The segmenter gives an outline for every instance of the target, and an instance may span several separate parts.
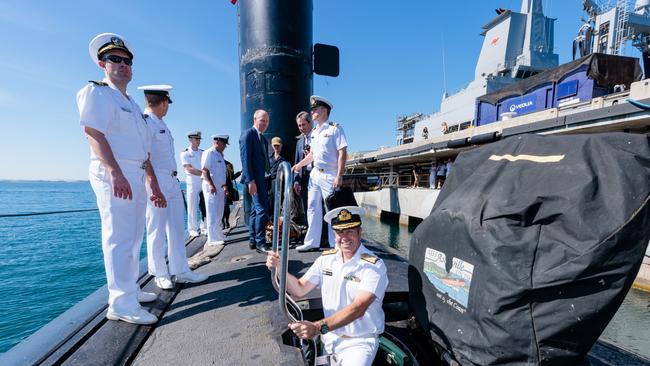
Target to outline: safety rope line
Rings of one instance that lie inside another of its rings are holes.
[[[0,218],[9,217],[20,217],[27,216],[50,215],[54,214],[73,213],[82,212],[99,211],[97,210],[99,209],[96,208],[92,209],[86,209],[74,210],[58,211],[42,212],[24,213],[4,214],[0,214]]]

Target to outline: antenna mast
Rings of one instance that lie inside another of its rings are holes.
[[[447,97],[447,93],[446,74],[446,69],[445,50],[444,35],[441,31],[442,52],[442,57],[443,77],[443,91],[444,89],[443,95],[443,99]]]

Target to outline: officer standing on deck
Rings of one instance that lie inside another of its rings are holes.
[[[229,136],[217,134],[212,136],[213,142],[213,147],[204,151],[201,162],[203,173],[203,192],[206,199],[207,223],[208,238],[207,239],[207,245],[220,245],[225,243],[225,236],[223,233],[222,220],[225,201],[225,197],[228,187],[226,183],[226,166],[223,154],[229,140]]]
[[[329,116],[333,106],[331,102],[319,96],[314,95],[310,99],[311,113],[312,119],[317,124],[312,131],[311,151],[306,157],[292,168],[293,172],[297,173],[304,167],[313,162],[313,166],[309,179],[307,217],[309,225],[303,245],[296,248],[300,252],[320,247],[320,240],[322,225],[323,200],[329,196],[333,190],[341,186],[347,152],[347,141],[343,130],[340,125],[329,121]],[[334,247],[334,238],[333,231],[329,227],[328,234],[330,247]]]
[[[91,149],[89,172],[89,179],[96,197],[101,220],[102,234],[102,248],[109,295],[106,317],[111,320],[120,320],[137,324],[151,324],[157,322],[157,317],[143,309],[138,302],[156,301],[157,296],[152,293],[142,292],[137,282],[139,271],[139,255],[144,228],[147,197],[146,184],[151,192],[150,199],[158,207],[166,207],[166,200],[160,189],[149,159],[150,147],[152,137],[139,105],[127,94],[127,87],[132,77],[133,49],[122,36],[112,33],[104,33],[95,37],[89,44],[90,59],[105,73],[104,81],[92,81],[77,93],[77,103],[80,115],[80,121]]]
[[[184,224],[184,210],[182,193],[177,176],[173,137],[163,118],[167,113],[172,101],[168,92],[173,88],[168,85],[152,85],[139,87],[144,92],[146,105],[145,116],[149,128],[153,136],[151,146],[151,162],[159,182],[160,188],[167,199],[167,208],[158,208],[148,202],[146,215],[148,267],[149,274],[155,276],[154,282],[161,289],[169,290],[173,288],[172,275],[177,283],[198,283],[206,280],[207,276],[192,272],[188,267],[185,247]],[[169,263],[165,260],[166,254]]]
[[[197,219],[197,206],[201,204],[201,212],[205,213],[204,200],[202,192],[202,181],[201,158],[204,150],[199,148],[201,140],[201,131],[193,131],[187,134],[190,145],[180,153],[181,163],[186,172],[187,202],[187,220],[188,232],[191,237],[198,236],[201,230],[205,228],[205,214],[203,214],[200,226]]]
[[[385,316],[382,307],[383,298],[388,284],[386,268],[382,260],[361,244],[361,219],[362,209],[357,206],[353,192],[349,189],[344,189],[335,193],[328,201],[328,206],[333,207],[325,216],[325,220],[329,223],[335,232],[337,248],[323,252],[300,280],[292,275],[287,275],[287,290],[293,296],[302,297],[318,286],[321,290],[321,295],[325,317],[317,322],[304,321],[288,324],[292,331],[299,337],[305,339],[312,339],[319,335],[333,364],[344,366],[371,365],[378,348],[378,337],[384,330]],[[266,263],[268,268],[277,267],[279,262],[278,252],[269,252]]]

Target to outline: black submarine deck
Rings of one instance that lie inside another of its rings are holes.
[[[195,271],[209,275],[209,279],[203,283],[176,285],[172,292],[156,288],[142,261],[140,284],[144,290],[159,293],[159,300],[142,306],[160,317],[160,321],[150,327],[106,320],[106,287],[100,289],[0,357],[0,365],[223,365],[304,365],[300,349],[282,344],[282,336],[287,330],[287,320],[280,311],[277,293],[271,285],[269,270],[264,266],[266,255],[249,249],[247,229],[241,225],[232,229],[220,253]],[[375,251],[386,262],[390,280],[384,303],[402,304],[408,297],[407,262],[389,249],[378,243],[365,241],[366,245]],[[599,340],[589,353],[588,362],[593,365],[650,365],[650,361]],[[291,274],[303,274],[321,252],[300,253],[291,249],[289,268]],[[300,302],[307,314],[320,306],[319,293],[313,292]],[[206,239],[203,235],[187,240],[188,257],[202,250]],[[405,323],[389,317],[395,311],[387,311],[387,329],[397,329]],[[420,355],[430,352],[420,350]]]

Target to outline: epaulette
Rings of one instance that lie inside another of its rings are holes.
[[[330,255],[334,254],[338,252],[338,249],[334,248],[336,249],[332,249],[328,250],[322,252],[322,256]]]
[[[91,80],[87,81],[97,86],[108,86],[108,83],[101,81]]]
[[[329,122],[329,126],[330,125],[334,127],[338,127],[339,124],[336,122]]]
[[[361,259],[368,262],[372,264],[374,264],[380,259],[377,257],[366,253],[362,253],[361,255]]]

